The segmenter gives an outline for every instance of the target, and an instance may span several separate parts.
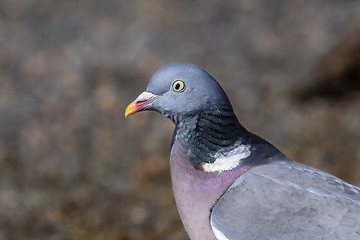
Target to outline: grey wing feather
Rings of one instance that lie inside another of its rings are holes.
[[[211,219],[211,226],[218,239],[240,240],[261,239],[318,239],[342,239],[360,240],[360,189],[326,173],[294,162],[279,162],[254,167],[238,178],[216,203],[212,210]]]

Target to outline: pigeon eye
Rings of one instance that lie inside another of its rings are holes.
[[[177,80],[173,82],[172,87],[174,91],[179,92],[183,91],[185,87],[185,83],[184,82],[180,80]]]

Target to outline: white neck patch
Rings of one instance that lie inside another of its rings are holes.
[[[240,163],[240,161],[246,158],[251,154],[250,145],[247,145],[239,143],[238,144],[234,143],[236,147],[229,151],[223,151],[215,153],[212,157],[214,157],[217,159],[212,163],[206,163],[202,164],[202,168],[207,172],[220,172],[231,170],[237,167]]]

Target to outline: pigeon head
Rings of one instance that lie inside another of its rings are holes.
[[[213,163],[218,159],[224,159],[229,155],[234,155],[239,154],[246,158],[249,154],[248,147],[244,145],[241,135],[245,130],[238,121],[234,113],[228,98],[219,84],[211,75],[201,68],[193,65],[185,64],[174,64],[163,67],[155,73],[151,79],[146,91],[139,95],[137,99],[127,106],[125,113],[125,117],[140,111],[149,110],[153,110],[159,112],[164,116],[170,118],[176,125],[174,136],[176,140],[186,145],[192,154],[191,161],[196,166],[200,166],[205,169],[207,165]],[[237,156],[235,165],[240,157]]]
[[[139,95],[137,99],[128,106],[125,112],[125,117],[140,111],[149,110],[154,110],[171,119],[176,123],[187,117],[192,117],[205,110],[210,109],[228,108],[232,109],[231,105],[225,93],[221,87],[211,75],[201,68],[190,64],[171,64],[162,68],[155,73],[151,79],[146,91]]]

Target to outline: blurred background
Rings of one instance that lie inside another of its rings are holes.
[[[116,0],[0,0],[0,240],[26,239],[30,240],[135,239],[188,239],[179,219],[172,194],[168,162],[173,123],[155,113],[140,113],[124,120],[124,108],[145,89],[152,74],[161,67],[170,63],[191,63],[203,67],[219,81],[229,96],[239,119],[245,127],[271,142],[293,159],[331,173],[360,187],[360,0],[318,0],[314,1],[292,0],[281,1],[251,0],[230,1]]]

